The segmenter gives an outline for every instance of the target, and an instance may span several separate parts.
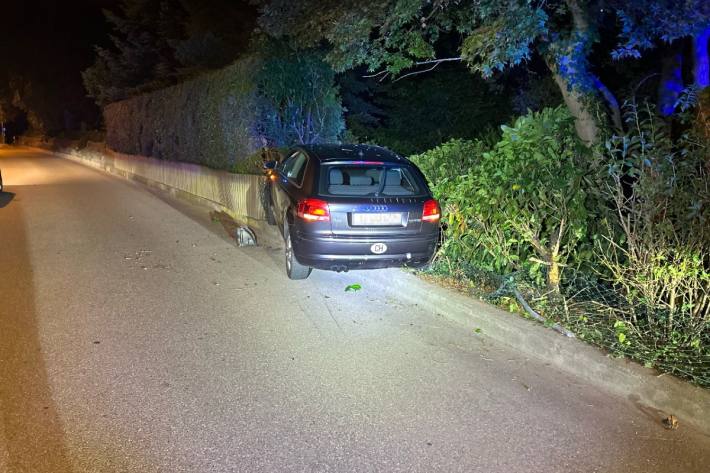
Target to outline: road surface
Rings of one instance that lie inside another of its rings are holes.
[[[561,472],[709,472],[710,438],[682,425],[675,431],[663,430],[657,414],[604,392],[426,311],[388,296],[380,288],[368,286],[367,273],[336,274],[316,271],[307,281],[288,281],[278,249],[237,247],[203,209],[176,202],[131,183],[35,149],[0,148],[0,167],[9,193],[0,197],[0,472]],[[358,282],[364,289],[345,293],[346,285]]]

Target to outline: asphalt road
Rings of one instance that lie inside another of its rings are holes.
[[[305,282],[287,280],[279,249],[236,247],[204,210],[159,196],[139,186],[45,153],[21,148],[0,149],[0,167],[9,193],[0,196],[0,472],[492,472],[709,472],[710,438],[682,425],[675,432],[663,429],[656,414],[497,344],[431,313],[386,295],[380,286],[368,285],[367,273],[337,274],[317,271]],[[358,282],[364,289],[345,293],[346,285]]]

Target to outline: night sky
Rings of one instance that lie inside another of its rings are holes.
[[[98,118],[98,110],[91,99],[87,98],[80,73],[94,62],[94,44],[108,44],[108,28],[101,9],[115,7],[119,2],[115,0],[74,0],[70,1],[44,0],[25,2],[5,0],[1,14],[3,19],[0,37],[0,80],[19,77],[45,88],[48,95],[57,97],[72,108],[72,112],[86,118],[90,123]]]
[[[3,61],[2,69],[17,70],[35,64],[40,59],[46,63],[36,65],[51,70],[66,70],[66,66],[89,65],[93,60],[93,44],[106,43],[107,26],[102,13],[102,8],[116,6],[118,0],[79,0],[63,1],[42,0],[31,2],[6,1],[2,9],[3,23],[0,39]]]

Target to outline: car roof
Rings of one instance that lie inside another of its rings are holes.
[[[404,162],[408,163],[408,160],[387,149],[378,146],[359,144],[319,144],[315,145],[304,145],[297,147],[320,161],[356,161],[371,160],[385,162],[403,163]]]

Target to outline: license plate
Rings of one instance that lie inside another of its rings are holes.
[[[402,226],[403,213],[352,213],[352,226]]]

